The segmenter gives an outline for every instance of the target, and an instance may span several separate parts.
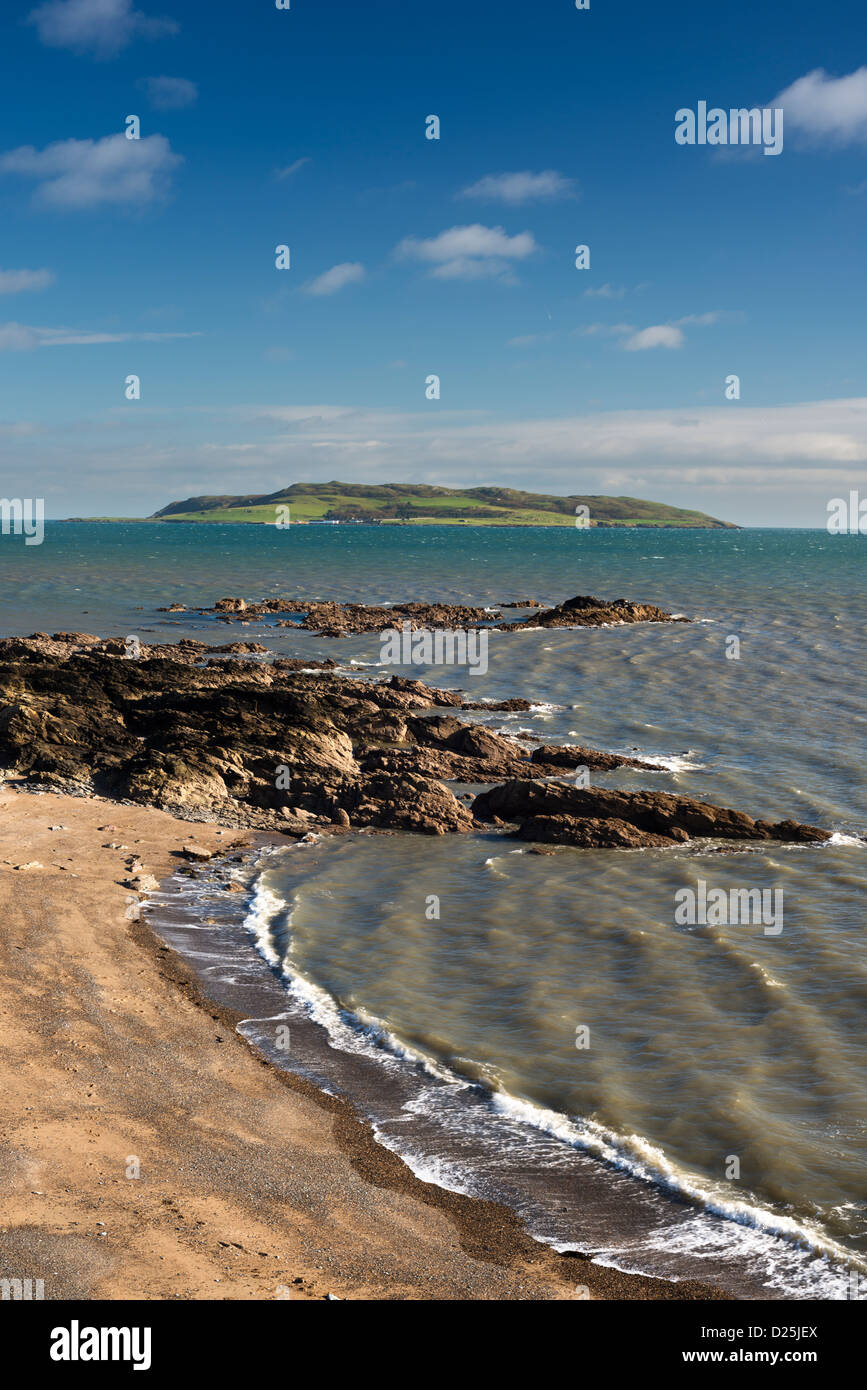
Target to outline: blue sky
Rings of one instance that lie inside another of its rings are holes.
[[[867,190],[867,27],[855,3],[731,3],[723,7],[593,0],[587,12],[567,0],[441,0],[435,5],[294,0],[287,12],[266,1],[57,0],[35,7],[9,0],[3,9],[0,165],[0,446],[5,496],[44,496],[47,515],[146,514],[171,499],[201,492],[267,491],[298,480],[419,481],[465,486],[493,483],[561,493],[628,493],[695,507],[747,524],[823,526],[827,499],[867,483],[867,364],[864,255]],[[674,113],[704,100],[712,107],[783,106],[784,151],[677,145]],[[276,245],[291,246],[291,270],[275,269]],[[124,399],[127,375],[141,377],[141,400]],[[575,269],[575,245],[590,245],[590,269]],[[140,116],[141,140],[125,140],[127,115]],[[425,399],[428,375],[441,377],[440,400]],[[441,118],[440,140],[424,138],[429,114]],[[725,400],[728,375],[740,377],[740,400]]]

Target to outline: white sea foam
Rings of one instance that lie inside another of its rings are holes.
[[[769,1271],[768,1286],[793,1296],[844,1298],[848,1284],[844,1267],[862,1266],[850,1253],[810,1223],[779,1214],[677,1165],[658,1147],[640,1135],[621,1135],[591,1119],[579,1119],[545,1108],[501,1090],[493,1090],[488,1101],[491,1112],[597,1158],[634,1177],[698,1203],[702,1209],[689,1221],[658,1229],[627,1249],[613,1248],[593,1251],[598,1262],[630,1272],[642,1272],[641,1252],[687,1253],[694,1257],[737,1259],[760,1256],[763,1268]],[[368,1055],[386,1066],[410,1065],[446,1085],[445,1093],[436,1088],[428,1093],[427,1112],[435,1118],[443,1103],[468,1085],[465,1080],[424,1052],[403,1042],[381,1019],[362,1010],[348,1011],[325,989],[300,973],[286,956],[281,956],[272,932],[280,916],[291,917],[286,901],[259,881],[245,923],[265,961],[279,969],[289,993],[324,1030],[335,1049]],[[377,1130],[378,1141],[400,1153],[420,1179],[456,1191],[470,1190],[457,1164],[404,1152],[391,1137]],[[770,987],[783,987],[754,962]],[[496,873],[494,856],[484,862]],[[551,1242],[560,1250],[569,1244]]]
[[[640,748],[620,751],[618,755],[633,757],[649,763],[655,764],[670,772],[675,772],[700,770],[708,765],[699,760],[699,755],[693,750],[688,750],[680,754],[660,754]],[[568,738],[581,738],[581,731],[574,730],[568,730]]]
[[[619,1169],[700,1203],[704,1213],[810,1250],[824,1259],[830,1258],[843,1264],[863,1264],[854,1260],[851,1253],[826,1236],[814,1225],[775,1213],[745,1199],[735,1197],[720,1187],[677,1166],[659,1148],[640,1136],[620,1136],[591,1120],[573,1121],[563,1114],[545,1109],[501,1091],[491,1097],[493,1108],[532,1127],[603,1159]]]
[[[362,1052],[383,1060],[383,1055],[418,1066],[434,1077],[451,1080],[453,1075],[439,1067],[432,1058],[409,1046],[389,1030],[382,1020],[361,1010],[352,1012],[342,1007],[330,993],[297,970],[286,952],[281,952],[274,934],[275,923],[284,913],[291,924],[292,913],[286,901],[260,881],[254,894],[244,925],[251,935],[257,950],[271,967],[278,970],[288,991],[304,1008],[307,1015],[323,1027],[334,1046],[349,1052]]]
[[[659,754],[642,750],[632,755],[644,761],[654,763],[673,773],[700,770],[707,766],[692,749],[680,754]]]
[[[464,1170],[456,1163],[447,1161],[440,1156],[434,1157],[417,1154],[396,1143],[393,1137],[374,1122],[372,1128],[374,1136],[381,1146],[399,1155],[418,1179],[423,1182],[457,1194],[466,1195],[473,1195],[473,1189]]]

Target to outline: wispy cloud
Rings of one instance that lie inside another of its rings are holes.
[[[846,76],[835,78],[819,68],[798,79],[774,98],[770,105],[783,108],[786,133],[794,130],[812,142],[825,141],[841,145],[867,141],[867,65]]]
[[[553,170],[545,170],[537,173],[529,171],[513,172],[486,176],[461,190],[456,196],[460,198],[469,198],[496,201],[515,206],[534,201],[548,201],[565,198],[573,198],[578,195],[574,181]]]
[[[152,76],[141,80],[150,103],[156,110],[169,110],[180,109],[193,105],[198,97],[198,86],[188,79],[168,76]]]
[[[650,326],[629,336],[623,345],[626,351],[641,351],[661,347],[668,349],[679,349],[685,343],[685,336],[681,328],[672,324]]]
[[[153,135],[137,140],[128,140],[122,132],[96,140],[70,139],[53,143],[41,151],[26,145],[0,156],[0,173],[15,174],[38,181],[34,199],[43,206],[66,209],[83,209],[100,205],[144,205],[165,194],[172,171],[182,162],[182,157],[172,151],[168,140],[163,135]]]
[[[714,324],[725,318],[736,318],[740,316],[732,313],[723,314],[717,310],[700,314],[686,315],[676,320],[639,329],[633,325],[625,323],[612,324],[596,323],[581,326],[576,331],[579,336],[610,336],[623,338],[620,346],[625,350],[632,352],[661,348],[672,350],[681,348],[687,340],[682,328],[689,325],[706,326]]]
[[[302,167],[311,162],[310,157],[303,157],[296,160],[288,166],[275,170],[275,177],[279,180],[283,180],[292,176],[299,171]]]
[[[418,261],[430,265],[429,275],[443,279],[465,279],[492,278],[514,283],[513,262],[523,260],[538,249],[532,234],[528,231],[510,237],[502,227],[489,227],[479,224],[453,227],[430,239],[406,238],[398,244],[394,253],[398,258]]]
[[[113,58],[137,38],[154,39],[176,33],[179,27],[174,20],[151,17],[135,9],[131,0],[50,0],[30,12],[26,22],[36,27],[40,41],[46,46],[67,49],[103,60]]]
[[[556,335],[552,333],[544,333],[540,334],[532,334],[520,335],[507,340],[507,346],[514,347],[527,347],[536,345],[542,343],[553,341]]]
[[[31,270],[27,269],[18,270],[0,270],[0,294],[13,294],[27,291],[44,289],[54,283],[56,278],[54,272],[48,269]]]
[[[615,287],[608,283],[606,283],[596,288],[588,288],[585,292],[585,297],[618,300],[623,298],[627,292],[626,288],[622,287]]]
[[[636,332],[636,326],[624,323],[610,324],[595,322],[590,324],[580,326],[575,332],[579,336],[620,336]]]
[[[29,351],[46,346],[85,346],[130,342],[158,342],[202,336],[200,332],[177,332],[165,333],[143,332],[104,332],[52,327],[30,326],[14,322],[0,323],[0,350],[11,351]]]
[[[867,397],[767,407],[730,406],[624,411],[517,420],[468,411],[439,414],[433,434],[427,412],[405,414],[332,405],[258,407],[253,416],[283,423],[289,432],[284,441],[303,450],[313,442],[363,447],[373,436],[383,443],[383,462],[394,467],[386,453],[395,449],[412,464],[424,460],[437,466],[479,469],[478,459],[485,458],[488,476],[499,475],[506,468],[513,472],[548,468],[550,482],[561,469],[566,492],[574,489],[573,467],[591,467],[598,473],[611,466],[636,465],[649,474],[671,468],[674,481],[685,477],[684,467],[701,477],[706,467],[716,467],[728,480],[766,464],[779,469],[780,486],[788,485],[785,470],[790,465],[809,467],[818,478],[837,468],[867,464]]]
[[[325,296],[332,295],[350,284],[358,282],[365,278],[366,272],[362,263],[339,263],[319,276],[306,286],[306,293],[315,296]]]

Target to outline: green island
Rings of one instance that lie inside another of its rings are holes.
[[[593,527],[661,527],[735,529],[734,525],[699,512],[631,497],[546,495],[500,487],[460,489],[405,483],[371,485],[334,482],[325,483],[297,483],[269,494],[239,495],[203,495],[169,503],[145,520],[172,523],[184,522],[273,524],[278,520],[295,524],[339,523],[350,524],[453,524],[525,526],[576,526],[577,508],[586,508],[586,525]]]

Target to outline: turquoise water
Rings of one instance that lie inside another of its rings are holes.
[[[325,598],[377,602],[424,598],[487,604],[528,596],[552,603],[581,592],[653,602],[697,620],[688,625],[490,634],[488,672],[416,668],[406,672],[486,699],[521,695],[535,702],[530,714],[475,716],[492,728],[663,759],[664,772],[607,774],[600,782],[681,792],[775,819],[791,816],[836,832],[831,846],[805,849],[776,846],[720,855],[712,846],[634,853],[561,850],[543,858],[495,833],[432,841],[403,835],[326,842],[271,859],[253,929],[326,1022],[373,1019],[389,1040],[451,1076],[451,1100],[479,1077],[494,1095],[490,1110],[545,1138],[544,1161],[560,1167],[577,1148],[699,1201],[718,1223],[670,1235],[669,1247],[712,1269],[728,1258],[756,1258],[773,1289],[840,1297],[839,1261],[867,1252],[867,1131],[862,1044],[867,987],[863,947],[866,813],[865,541],[807,531],[594,531],[463,528],[265,528],[261,527],[52,524],[40,548],[0,539],[3,633],[63,629],[138,634],[150,641],[186,635],[263,640],[286,654],[331,655],[375,675],[380,641],[373,633],[337,642],[258,624],[223,626],[205,618],[156,612],[171,601],[208,605],[221,596]],[[714,887],[781,890],[786,910],[778,936],[753,923],[686,927],[675,922],[675,893],[702,880]],[[659,1267],[659,1235],[608,1253],[626,1268]],[[580,1239],[581,1211],[542,1215],[531,1213],[550,1239]],[[437,1094],[424,1121],[458,1134],[460,1109]],[[575,1048],[578,1027],[589,1028],[590,1047]],[[390,1136],[398,1148],[401,1116],[391,1116]],[[740,640],[739,660],[726,658],[732,636]],[[425,915],[430,899],[439,899],[439,918]]]

